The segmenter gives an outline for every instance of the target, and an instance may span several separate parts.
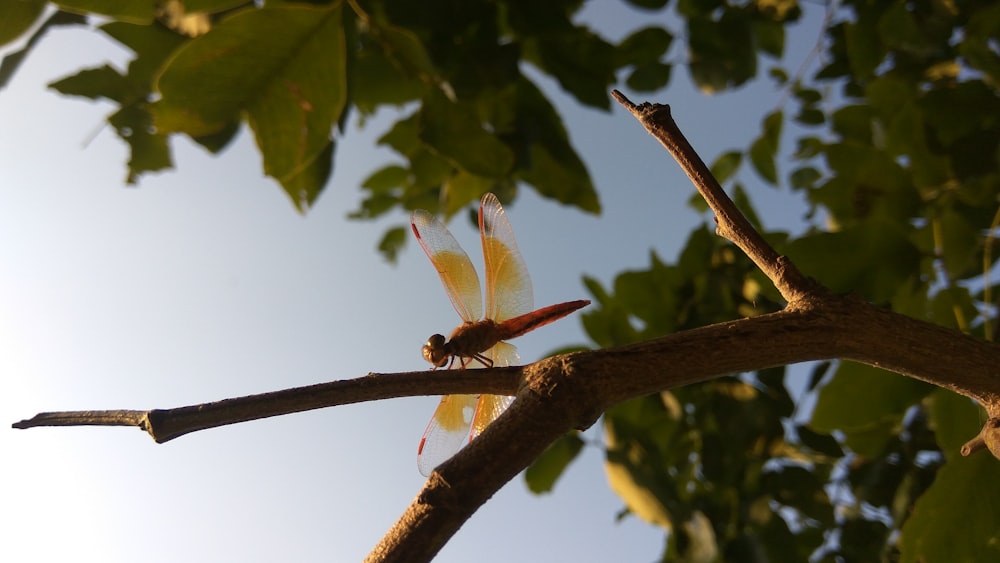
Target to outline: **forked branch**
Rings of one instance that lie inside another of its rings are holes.
[[[557,356],[519,368],[383,374],[170,410],[47,413],[14,425],[21,428],[45,425],[96,424],[140,426],[160,442],[200,429],[327,406],[410,395],[469,393],[516,394],[517,401],[472,443],[436,469],[414,501],[369,555],[368,561],[429,561],[482,504],[566,431],[591,425],[606,408],[627,399],[736,372],[743,372],[806,361],[840,358],[857,361],[930,382],[980,401],[991,417],[982,433],[963,447],[963,454],[987,448],[1000,458],[998,431],[1000,416],[1000,381],[994,367],[1000,365],[1000,346],[868,304],[854,297],[834,295],[801,273],[788,259],[777,254],[734,205],[673,121],[668,106],[656,104],[635,105],[617,90],[613,94],[676,158],[716,215],[718,233],[738,245],[773,282],[789,305],[781,312],[699,328],[624,347]]]

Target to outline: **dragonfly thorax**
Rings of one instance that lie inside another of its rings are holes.
[[[474,323],[465,323],[456,328],[447,340],[440,334],[432,335],[422,349],[423,357],[437,368],[443,367],[458,358],[462,368],[466,367],[473,359],[487,367],[493,367],[493,361],[482,354],[500,341],[500,334],[496,323],[488,318]]]

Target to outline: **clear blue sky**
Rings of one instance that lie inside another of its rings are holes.
[[[123,69],[129,55],[95,33],[59,29],[45,38],[0,97],[0,417],[7,425],[41,411],[122,408],[166,408],[379,372],[424,369],[419,347],[430,333],[448,331],[459,322],[424,254],[412,243],[396,267],[385,264],[373,249],[384,229],[407,221],[403,214],[375,223],[348,222],[344,216],[357,205],[361,180],[394,156],[372,146],[394,115],[389,111],[360,131],[354,122],[339,144],[334,178],[309,215],[299,216],[276,184],[262,176],[259,157],[246,130],[223,156],[215,159],[182,139],[173,142],[177,170],[144,178],[139,188],[123,188],[127,154],[121,141],[105,128],[84,146],[112,106],[61,97],[43,85],[82,68],[110,63]],[[359,561],[403,511],[424,483],[415,466],[416,446],[438,398],[418,397],[327,409],[197,433],[160,446],[136,429],[80,428],[0,431],[5,473],[0,482],[3,561]],[[507,210],[534,281],[536,306],[588,297],[580,281],[584,273],[607,283],[620,271],[646,267],[651,248],[672,261],[690,229],[705,219],[685,205],[693,189],[667,154],[620,108],[609,114],[580,108],[552,82],[544,80],[594,178],[605,211],[600,218],[539,199],[529,189]],[[532,496],[518,477],[483,507],[440,554],[438,561],[650,561],[661,553],[663,532],[632,517],[614,522],[622,503],[605,485],[601,450],[591,447],[547,496]],[[668,89],[653,100],[670,103],[683,130],[708,161],[727,149],[748,146],[762,118],[782,97],[767,80],[728,96],[703,97],[691,88],[685,69],[678,67]],[[556,347],[587,342],[576,315],[516,340],[523,360],[532,362]],[[654,21],[617,3],[593,2],[581,16],[612,40]],[[796,225],[800,214],[745,170],[743,179],[771,225]],[[794,38],[788,68],[796,68],[815,40],[821,14],[815,12]],[[479,268],[481,261],[474,231],[463,221],[452,228]],[[679,41],[670,58],[682,60]]]

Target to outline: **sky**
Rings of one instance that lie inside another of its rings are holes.
[[[84,68],[110,63],[124,69],[129,54],[95,32],[57,29],[41,41],[0,97],[0,416],[8,425],[0,433],[6,477],[0,480],[0,561],[351,561],[363,559],[419,491],[424,481],[415,467],[416,447],[438,398],[414,397],[325,409],[199,432],[159,446],[136,428],[9,429],[9,424],[43,411],[168,408],[381,372],[424,370],[420,347],[430,333],[448,332],[459,322],[430,263],[414,243],[390,266],[374,250],[384,230],[408,222],[402,212],[373,223],[346,219],[358,205],[360,184],[368,174],[396,158],[373,143],[398,115],[389,110],[360,128],[354,120],[339,143],[333,179],[309,214],[299,215],[276,183],[262,175],[259,155],[246,129],[223,155],[214,157],[181,138],[172,142],[176,169],[144,177],[137,188],[124,188],[126,148],[103,123],[111,105],[62,97],[44,85]],[[585,215],[524,190],[507,211],[534,283],[536,306],[589,297],[580,279],[587,274],[608,285],[619,271],[647,267],[651,249],[671,261],[691,229],[710,218],[686,206],[693,188],[666,152],[620,107],[606,113],[580,107],[551,80],[538,78],[561,112],[573,142],[589,167],[603,205],[601,216]],[[439,554],[437,561],[652,561],[662,552],[664,533],[632,516],[616,521],[623,504],[606,486],[600,448],[591,446],[569,469],[550,494],[534,496],[518,476],[477,512]],[[670,103],[679,126],[708,162],[726,149],[746,147],[758,133],[761,116],[779,105],[783,94],[766,79],[728,95],[705,97],[692,88],[685,69],[676,68],[668,89],[652,97],[623,90],[632,100]],[[591,2],[579,17],[612,41],[666,16],[631,11],[622,2]],[[562,346],[588,343],[576,314],[514,341],[526,363]],[[800,225],[803,208],[744,170],[741,175],[769,227]],[[795,69],[815,41],[821,14],[810,13],[794,31],[787,68]],[[464,220],[450,226],[479,268],[478,236]],[[586,436],[599,440],[596,426]]]

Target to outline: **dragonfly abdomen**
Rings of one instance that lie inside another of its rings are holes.
[[[589,304],[590,300],[577,300],[549,306],[509,319],[498,324],[499,340],[508,340],[524,334],[530,331],[560,319]]]

